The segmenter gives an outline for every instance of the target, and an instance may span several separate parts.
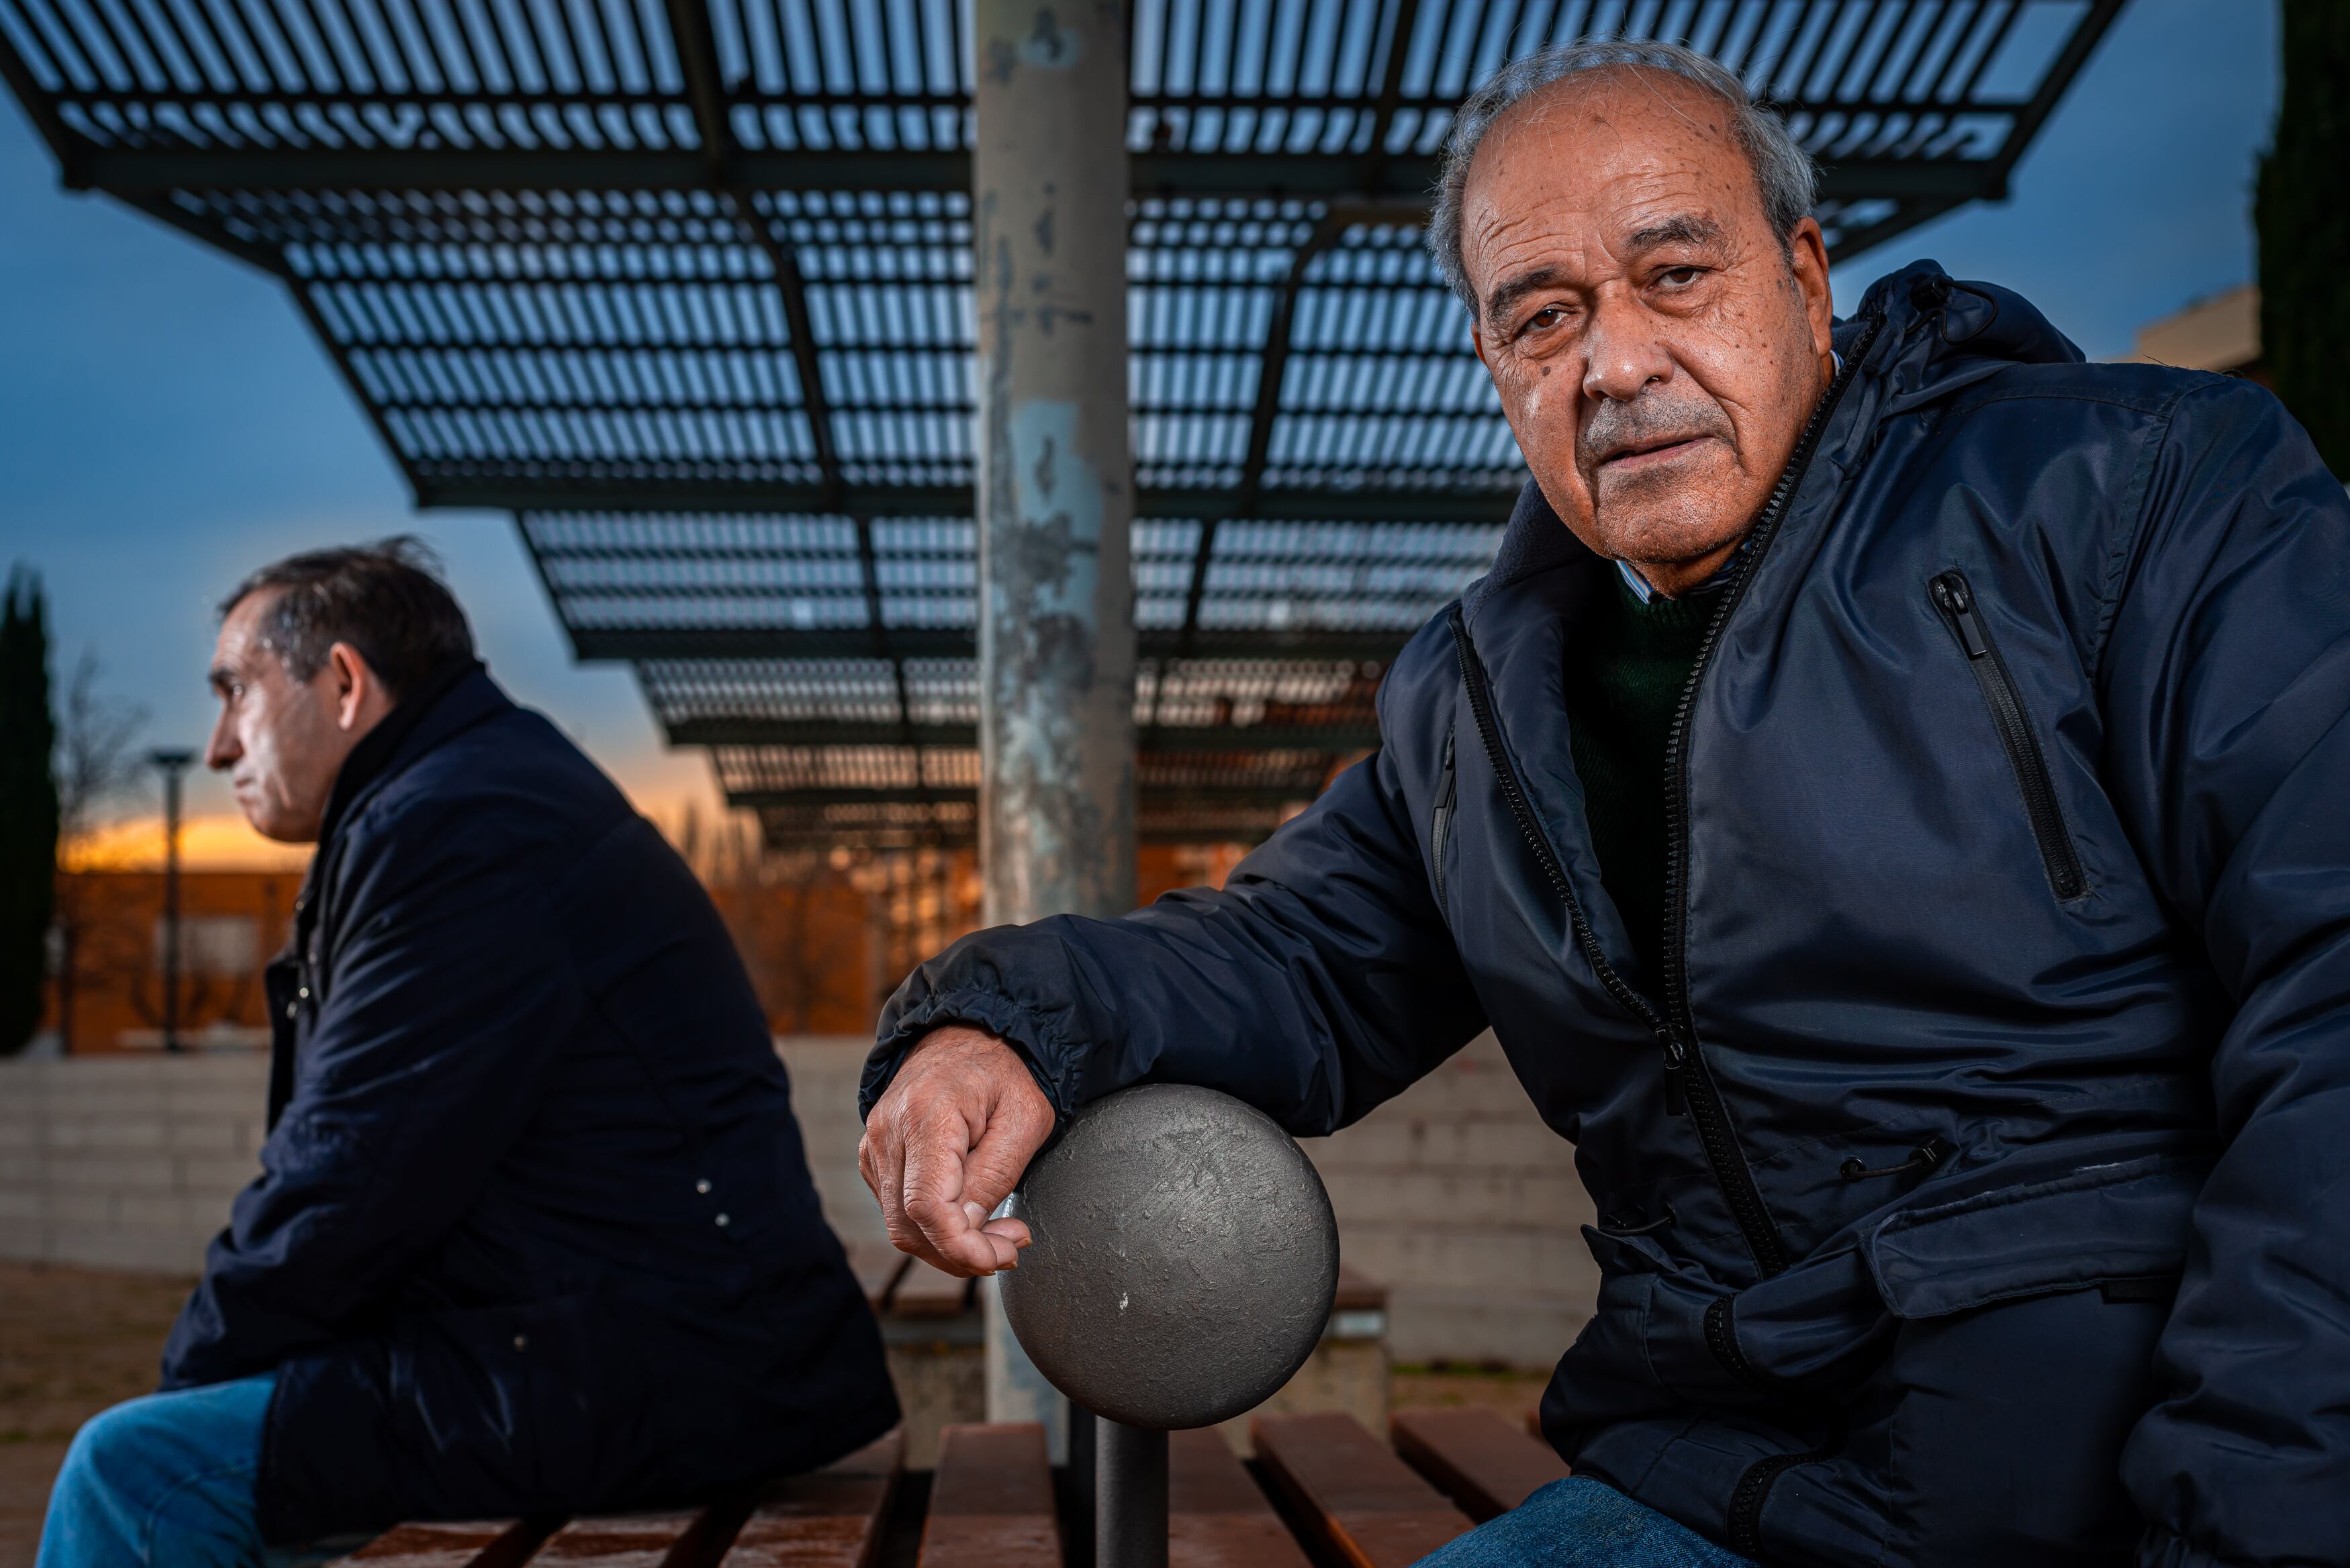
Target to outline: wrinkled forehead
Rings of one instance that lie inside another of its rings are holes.
[[[1652,225],[1662,212],[1709,221],[1723,233],[1768,226],[1751,162],[1736,140],[1733,108],[1697,84],[1665,71],[1611,66],[1575,74],[1536,90],[1498,117],[1479,146],[1463,192],[1462,258],[1474,274],[1482,253],[1541,232],[1575,232],[1604,245]]]

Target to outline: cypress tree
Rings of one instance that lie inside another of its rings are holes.
[[[37,580],[21,566],[12,571],[0,613],[0,1055],[14,1054],[28,1042],[40,1019],[48,933],[54,904],[59,802],[52,767],[55,725],[51,706],[45,608]]]
[[[2255,200],[2255,225],[2258,238],[2262,349],[2281,400],[2307,430],[2337,479],[2350,475],[2350,6],[2340,0],[2280,0],[2282,86],[2273,144],[2261,161]]]

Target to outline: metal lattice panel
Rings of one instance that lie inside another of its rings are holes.
[[[25,95],[70,150],[68,178],[109,189],[376,187],[660,190],[705,186],[712,157],[734,160],[754,189],[966,190],[972,70],[960,0],[723,0],[655,7],[607,0],[501,6],[476,0],[182,0],[172,5],[11,0],[0,17]],[[1838,171],[1916,162],[2011,166],[2112,8],[2088,0],[1137,0],[1132,13],[1130,143],[1139,193],[1420,195],[1455,103],[1509,57],[1586,35],[1670,36],[1721,59],[1777,104],[1814,154]],[[1938,182],[1943,194],[1984,194],[1957,181],[1870,181],[1864,175],[1831,196],[1900,202]]]
[[[974,760],[970,25],[959,0],[0,0],[0,69],[76,186],[103,190],[282,277],[423,504],[512,510],[579,655],[630,660],[671,738],[710,744],[729,795],[761,809],[774,841],[968,842]],[[1419,243],[1435,156],[1461,97],[1513,57],[1581,36],[1670,36],[1719,57],[1779,108],[1824,166],[1821,223],[1846,255],[1969,200],[1995,195],[2121,0],[1134,0],[1130,13],[1128,327],[1138,517],[1133,539],[1142,824],[1147,836],[1257,836],[1370,740],[1369,689],[1403,639],[1487,561],[1523,468],[1464,327]]]
[[[743,746],[792,740],[810,748],[809,766],[829,754],[892,742],[975,749],[978,701],[976,659],[908,660],[902,693],[890,659],[649,659],[637,667],[647,696],[675,742]],[[1344,751],[1367,748],[1377,742],[1373,698],[1381,667],[1378,662],[1346,659],[1164,659],[1147,661],[1137,678],[1133,720],[1144,735],[1146,753],[1227,750],[1237,746]]]
[[[781,842],[803,827],[858,836],[838,817],[776,815],[834,797],[911,806],[976,789],[977,671],[972,639],[973,527],[957,520],[678,515],[525,514],[522,524],[560,612],[585,646],[633,654],[650,702],[672,742],[715,746],[729,797],[769,810],[770,832]],[[1212,784],[1202,768],[1229,774],[1219,805],[1234,827],[1278,821],[1278,809],[1311,796],[1334,761],[1377,743],[1372,699],[1385,658],[1491,556],[1497,525],[1232,523],[1220,531],[1191,619],[1184,615],[1201,524],[1169,521],[1139,526],[1135,568],[1142,648],[1134,709],[1147,817]],[[1267,776],[1246,753],[1298,752]],[[778,640],[806,651],[795,658],[750,656]],[[892,834],[922,818],[901,813],[885,821]]]
[[[826,842],[890,849],[912,845],[966,846],[976,842],[979,753],[969,745],[920,744],[714,745],[712,753],[729,799],[759,811],[769,844],[781,848]],[[1138,832],[1145,841],[1192,842],[1259,838],[1313,799],[1340,767],[1364,753],[1361,746],[1336,753],[1321,737],[1311,747],[1143,753],[1138,768]]]

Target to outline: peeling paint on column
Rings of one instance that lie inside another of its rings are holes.
[[[1133,905],[1135,861],[1134,638],[1129,535],[1132,517],[1127,369],[1124,0],[974,0],[973,275],[978,350],[975,363],[982,864],[987,921],[1027,921],[1060,912],[1114,917]],[[1045,1421],[1056,1458],[1066,1451],[1062,1403],[1010,1335],[991,1282],[986,1286],[988,1418]]]
[[[1095,465],[1080,453],[1076,406],[1064,400],[1013,401],[1003,462],[1014,481],[1011,520],[991,519],[986,584],[992,648],[983,655],[989,716],[983,729],[983,768],[997,798],[991,810],[990,878],[1012,909],[1040,913],[1056,909],[1103,912],[1130,898],[1131,871],[1123,880],[1106,874],[1107,856],[1120,837],[1131,838],[1131,725],[1123,725],[1124,766],[1087,726],[1103,722],[1096,689],[1112,683],[1121,707],[1131,708],[1131,666],[1103,655],[1105,485]]]
[[[979,333],[980,619],[983,867],[990,921],[1028,920],[1056,912],[1116,915],[1132,905],[1134,762],[1130,470],[1126,381],[1124,82],[1075,67],[1087,58],[1124,58],[1119,6],[982,3],[975,16],[983,69],[975,109],[974,261]]]

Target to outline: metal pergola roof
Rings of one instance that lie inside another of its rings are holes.
[[[283,278],[425,505],[512,511],[579,657],[629,659],[671,741],[709,746],[729,799],[761,809],[773,841],[963,842],[976,819],[969,183],[972,68],[963,0],[0,0],[0,70],[53,149],[68,185],[104,191]],[[1721,58],[1780,109],[1824,167],[1822,223],[1845,256],[1970,200],[2002,195],[2011,169],[2121,5],[2098,0],[1133,0],[1129,293],[1142,832],[1159,838],[1257,837],[1374,738],[1369,697],[1385,659],[1488,559],[1523,470],[1459,314],[1419,248],[1419,226],[1451,107],[1509,57],[1581,36],[1672,36]]]

